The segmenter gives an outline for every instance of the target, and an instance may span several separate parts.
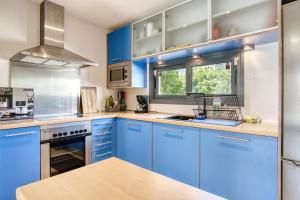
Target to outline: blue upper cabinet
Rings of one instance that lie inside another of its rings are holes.
[[[131,60],[131,25],[126,25],[128,26],[123,27],[108,34],[107,40],[108,50],[108,65],[113,64]]]
[[[28,128],[16,129],[4,130],[0,131],[0,200],[16,200],[16,188],[36,181],[40,180],[40,131],[39,127],[32,127]]]
[[[122,159],[147,169],[152,169],[152,123],[133,120],[123,119],[117,119],[117,154],[118,158]]]
[[[92,161],[93,163],[104,160],[111,157],[115,155],[116,150],[116,137],[115,139],[116,131],[116,126],[115,119],[101,119],[97,120],[93,120],[92,123]]]
[[[201,132],[200,178],[200,188],[207,191],[231,200],[277,200],[277,195],[278,179],[277,138],[241,134],[202,129]]]
[[[199,165],[200,155],[199,151],[200,149],[199,144],[200,142],[199,129],[180,126],[176,126],[164,124],[153,124],[153,169],[154,171],[172,178],[179,181],[186,183],[195,187],[199,187]]]

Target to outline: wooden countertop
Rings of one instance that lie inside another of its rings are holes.
[[[256,124],[247,123],[243,123],[235,127],[224,126],[190,122],[161,119],[164,117],[172,116],[172,114],[160,113],[155,113],[137,114],[133,112],[127,112],[109,113],[103,112],[95,114],[86,114],[79,118],[71,118],[51,120],[45,121],[33,120],[29,120],[9,122],[0,122],[0,130],[16,128],[20,128],[32,126],[38,126],[70,122],[92,120],[97,119],[108,118],[112,118],[116,117],[144,121],[170,124],[182,126],[187,126],[191,127],[211,129],[215,130],[226,131],[249,134],[273,137],[279,137],[279,123],[269,123],[265,122]]]
[[[17,189],[17,200],[97,200],[101,199],[108,200],[225,200],[222,198],[214,195],[174,180],[145,169],[139,167],[116,158],[110,158],[110,159],[53,177],[31,184],[22,187]]]

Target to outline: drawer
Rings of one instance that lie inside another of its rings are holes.
[[[105,148],[93,151],[92,153],[92,157],[93,163],[103,160],[113,157],[114,153],[113,155],[113,151],[112,147],[107,147]]]
[[[106,137],[108,138],[104,138],[100,140],[94,140],[92,143],[92,149],[94,150],[101,149],[105,148],[109,146],[109,147],[113,147],[113,141],[111,137]]]
[[[93,120],[92,123],[92,128],[94,132],[94,130],[97,131],[95,130],[110,128],[114,126],[114,121],[116,120],[112,119],[101,119],[99,120]]]

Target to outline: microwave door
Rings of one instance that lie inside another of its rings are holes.
[[[124,68],[122,67],[118,67],[120,68],[116,68],[110,69],[110,82],[115,83],[119,82],[123,82],[124,80]]]

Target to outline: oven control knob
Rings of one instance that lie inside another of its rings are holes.
[[[83,130],[78,131],[81,133],[83,133]]]
[[[58,136],[61,137],[62,135],[62,133],[58,133]]]
[[[57,137],[57,134],[53,134],[53,136],[52,134],[53,138]]]
[[[87,131],[87,129],[84,129],[85,134]]]
[[[73,135],[74,133],[74,131],[71,131],[70,134]]]
[[[78,134],[78,130],[77,131],[76,129],[75,134]]]
[[[66,136],[67,136],[67,132],[64,132],[63,135]]]

